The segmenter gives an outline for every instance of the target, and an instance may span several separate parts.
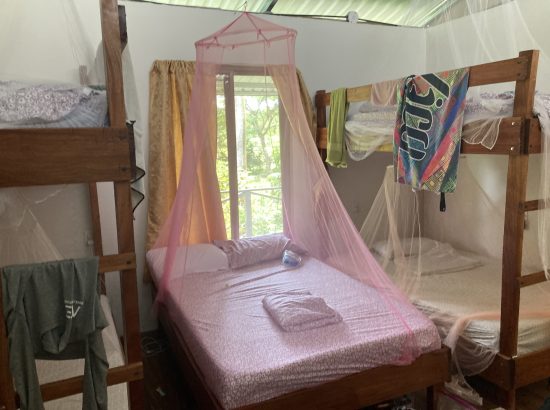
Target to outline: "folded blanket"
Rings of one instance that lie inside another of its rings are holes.
[[[293,332],[311,329],[325,326],[341,322],[342,318],[340,314],[327,305],[323,298],[319,297],[313,296],[308,292],[285,292],[266,296],[262,301],[264,307],[273,319],[284,331]]]

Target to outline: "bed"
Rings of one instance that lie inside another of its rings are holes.
[[[119,24],[119,8],[116,0],[100,0],[100,9],[107,90],[65,85],[44,86],[5,82],[0,84],[0,188],[84,183],[89,186],[94,253],[99,259],[99,276],[112,271],[119,273],[122,299],[124,354],[122,354],[112,322],[105,335],[112,360],[107,376],[108,386],[123,384],[113,391],[112,408],[123,408],[122,392],[127,393],[126,405],[132,409],[143,409],[143,377],[139,325],[139,313],[130,183],[135,173],[134,143],[125,121],[124,96],[121,63],[121,37],[124,33]],[[74,395],[82,391],[83,378],[80,364],[74,362],[54,363],[40,362],[42,399],[46,402]],[[116,254],[103,255],[97,188],[96,182],[113,182],[116,202],[116,223],[118,250]],[[0,313],[0,409],[16,410],[18,401],[8,363],[8,343],[4,315]],[[73,407],[77,400],[71,398],[66,404]],[[107,104],[109,108],[109,118],[106,124]]]
[[[403,342],[405,335],[398,320],[385,308],[380,296],[372,289],[314,258],[306,257],[302,266],[296,269],[284,268],[279,259],[236,270],[220,270],[201,272],[203,265],[211,269],[221,266],[212,265],[212,258],[202,257],[202,261],[192,262],[194,267],[185,274],[179,268],[174,280],[184,281],[184,295],[169,294],[165,310],[194,361],[207,386],[211,389],[217,403],[223,408],[242,408],[256,405],[265,406],[270,400],[292,392],[311,388],[395,361],[396,346]],[[307,290],[323,299],[344,317],[342,323],[296,333],[283,332],[270,318],[262,306],[262,297],[274,292]],[[414,336],[423,353],[440,351],[440,340],[436,330],[428,319],[409,306],[402,305],[398,308],[412,324]],[[155,281],[159,281],[162,271],[165,248],[151,250],[146,256]],[[204,254],[204,248],[214,245],[189,246],[189,255]],[[185,250],[180,247],[175,265],[182,261]],[[377,332],[368,331],[371,327],[379,328],[383,322],[385,331]],[[434,373],[442,370],[434,367]]]
[[[83,374],[84,370],[84,359],[77,360],[54,361],[40,360],[36,360],[37,371],[40,384],[50,383],[64,378],[77,376]],[[101,295],[101,304],[109,325],[102,332],[107,359],[111,368],[124,365],[124,355],[121,344],[118,338],[109,302],[105,295]],[[129,408],[126,384],[119,384],[108,387],[108,402],[109,408],[120,410],[126,410]],[[82,410],[82,395],[78,394],[46,402],[45,407],[46,410]]]
[[[445,339],[451,326],[460,318],[484,312],[500,312],[501,304],[501,261],[453,248],[448,244],[435,241],[438,247],[423,254],[420,264],[422,268],[419,283],[411,299],[414,305],[434,321],[442,338]],[[499,350],[500,318],[479,318],[471,321],[465,328],[457,342],[457,360],[464,375],[474,375],[488,368]],[[547,317],[520,319],[518,327],[518,355],[523,356],[550,348],[550,281],[526,288],[523,292],[519,312],[549,312]],[[395,263],[391,260],[384,261],[378,253],[380,259],[391,276],[395,270]],[[414,256],[408,256],[403,262],[417,267],[418,259]],[[534,269],[523,269],[527,272]]]
[[[533,50],[520,52],[518,57],[469,67],[468,87],[511,82],[515,83],[514,93],[499,96],[499,107],[508,106],[508,110],[498,113],[503,117],[486,121],[482,119],[482,123],[497,124],[492,141],[484,141],[484,134],[491,132],[478,126],[479,133],[475,136],[476,144],[461,144],[461,154],[474,154],[505,155],[508,159],[503,240],[500,283],[500,322],[497,354],[489,367],[476,378],[475,385],[484,395],[503,407],[514,409],[516,405],[516,389],[550,376],[550,348],[546,346],[529,353],[519,354],[518,338],[520,323],[519,319],[521,294],[528,288],[546,281],[545,271],[532,271],[522,274],[524,219],[526,213],[543,209],[547,194],[541,193],[540,199],[527,200],[527,180],[530,155],[544,153],[543,140],[544,132],[541,128],[541,123],[547,123],[548,96],[535,94],[539,51]],[[317,124],[317,144],[322,158],[326,158],[327,109],[330,105],[330,94],[323,90],[316,92]],[[372,85],[347,89],[347,103],[370,100]],[[479,107],[471,106],[472,122],[464,128],[479,125],[479,114],[483,114]],[[495,96],[487,95],[489,100]],[[502,104],[505,99],[509,104]]]

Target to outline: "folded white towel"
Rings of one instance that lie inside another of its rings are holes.
[[[324,299],[320,297],[313,296],[308,292],[285,292],[266,296],[261,300],[264,307],[273,319],[284,331],[293,332],[321,327],[341,322],[342,318],[340,314],[327,305]]]

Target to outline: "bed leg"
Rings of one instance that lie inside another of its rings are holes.
[[[506,392],[506,402],[507,400],[506,406],[505,406],[507,410],[516,410],[516,391],[517,390],[513,389]]]
[[[426,409],[429,410],[436,410],[437,408],[438,397],[440,392],[443,388],[444,384],[438,384],[427,387],[426,404]]]

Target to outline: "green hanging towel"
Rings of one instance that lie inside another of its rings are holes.
[[[348,108],[347,99],[347,92],[346,88],[341,88],[331,92],[330,99],[330,110],[327,147],[327,155],[326,162],[334,167],[341,168],[347,168],[345,138],[345,122]]]

